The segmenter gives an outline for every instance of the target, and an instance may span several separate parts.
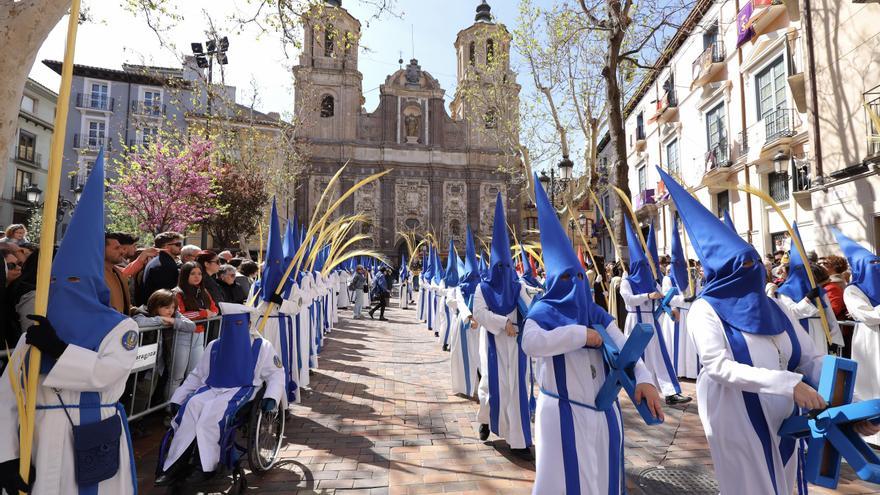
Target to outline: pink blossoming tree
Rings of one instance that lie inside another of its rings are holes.
[[[110,180],[108,204],[112,225],[136,227],[142,233],[155,235],[164,231],[185,232],[197,224],[205,221],[219,212],[214,180],[216,169],[210,158],[214,148],[212,142],[194,137],[181,145],[169,139],[160,140],[133,150],[122,159],[115,163],[115,178]]]

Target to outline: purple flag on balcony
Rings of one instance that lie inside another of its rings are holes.
[[[750,26],[749,21],[753,12],[753,5],[751,1],[748,1],[738,13],[736,22],[737,26],[737,40],[736,47],[738,48],[745,43],[749,41],[754,37],[755,33],[754,29]]]

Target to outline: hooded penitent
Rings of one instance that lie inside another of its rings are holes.
[[[688,267],[688,262],[683,252],[683,248],[679,234],[679,221],[677,217],[674,219],[673,228],[671,234],[671,265],[670,276],[674,285],[678,290],[680,294],[686,295],[689,286]]]
[[[262,300],[268,302],[281,281],[286,269],[283,265],[284,261],[283,240],[278,220],[275,200],[273,199],[272,207],[269,222],[269,229],[264,262],[264,266],[260,278],[255,284],[256,289],[260,291],[260,296]]]
[[[473,295],[477,286],[480,282],[480,270],[479,263],[476,258],[473,236],[469,226],[468,225],[466,236],[466,247],[464,265],[464,269],[459,283],[459,287],[465,300],[468,301]]]
[[[213,388],[227,388],[252,386],[254,378],[254,370],[256,366],[260,348],[252,342],[250,330],[250,313],[243,311],[235,305],[224,305],[220,336],[211,348],[210,363],[210,370],[205,384]]]
[[[880,305],[880,258],[858,243],[842,234],[839,230],[833,229],[834,234],[844,255],[848,260],[852,273],[851,284],[857,286],[868,298],[874,306]]]
[[[454,246],[454,241],[450,238],[446,270],[444,276],[444,281],[447,288],[457,287],[459,284],[460,275],[459,274],[458,260]]]
[[[433,271],[432,281],[436,286],[445,278],[445,271],[443,268],[442,261],[439,254],[439,250],[434,250],[433,253],[434,258],[432,259]]]
[[[400,273],[400,279],[402,283],[406,281],[409,276],[409,272],[406,255],[403,253],[402,258]]]
[[[648,259],[642,247],[638,236],[634,231],[629,218],[624,215],[626,234],[629,256],[629,269],[627,278],[632,289],[632,294],[643,294],[657,291],[656,284]]]
[[[811,289],[809,279],[806,270],[810,268],[805,265],[795,245],[794,240],[792,240],[790,252],[788,274],[784,283],[778,288],[777,292],[788,296],[793,302],[800,302]],[[800,233],[795,222],[792,226],[796,236],[800,239]]]
[[[490,260],[490,264],[486,278],[481,284],[482,293],[488,307],[494,314],[506,315],[515,309],[519,292],[519,284],[516,273],[513,267],[510,250],[511,243],[509,239],[501,194],[497,193]]]
[[[675,204],[693,246],[703,266],[705,282],[699,296],[710,304],[721,320],[737,330],[748,333],[767,335],[777,335],[790,326],[790,322],[778,305],[769,299],[764,291],[765,271],[759,255],[755,249],[727,227],[711,212],[703,206],[672,178],[658,167],[659,173]]]
[[[585,271],[578,259],[537,176],[534,182],[541,244],[546,276],[544,293],[530,308],[528,316],[546,330],[551,330],[559,326],[575,324],[589,326],[596,323],[606,326],[612,321],[611,316],[592,301]]]
[[[654,267],[659,270],[660,265],[659,262],[659,255],[656,238],[656,234],[653,221],[652,221],[649,227],[648,236],[646,240],[646,244],[653,261]],[[663,274],[658,272],[657,274],[658,282],[662,281]]]
[[[520,278],[532,287],[541,287],[540,283],[537,279],[531,265],[528,254],[521,244],[520,245],[521,262],[523,269],[523,274]]]
[[[47,312],[47,317],[60,339],[69,344],[97,351],[105,336],[127,317],[110,307],[110,293],[104,278],[104,158],[101,150],[87,181],[70,223],[53,260]],[[46,372],[54,365],[54,359],[44,354],[41,363],[41,371]]]
[[[722,216],[723,218],[723,222],[731,231],[736,232],[736,228],[729,214],[729,210],[725,209]]]
[[[432,249],[429,245],[426,256],[424,258],[424,268],[422,272],[422,276],[424,279],[429,281],[433,276],[433,258]]]

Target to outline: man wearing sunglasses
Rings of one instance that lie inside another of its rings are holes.
[[[144,275],[144,297],[148,297],[159,289],[172,289],[177,285],[179,270],[175,259],[181,252],[183,236],[176,232],[162,232],[154,238],[154,245],[160,253],[147,264]]]

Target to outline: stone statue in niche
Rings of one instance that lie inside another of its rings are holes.
[[[421,115],[415,111],[407,111],[404,116],[404,122],[406,142],[408,144],[415,144],[419,142],[421,122]]]

